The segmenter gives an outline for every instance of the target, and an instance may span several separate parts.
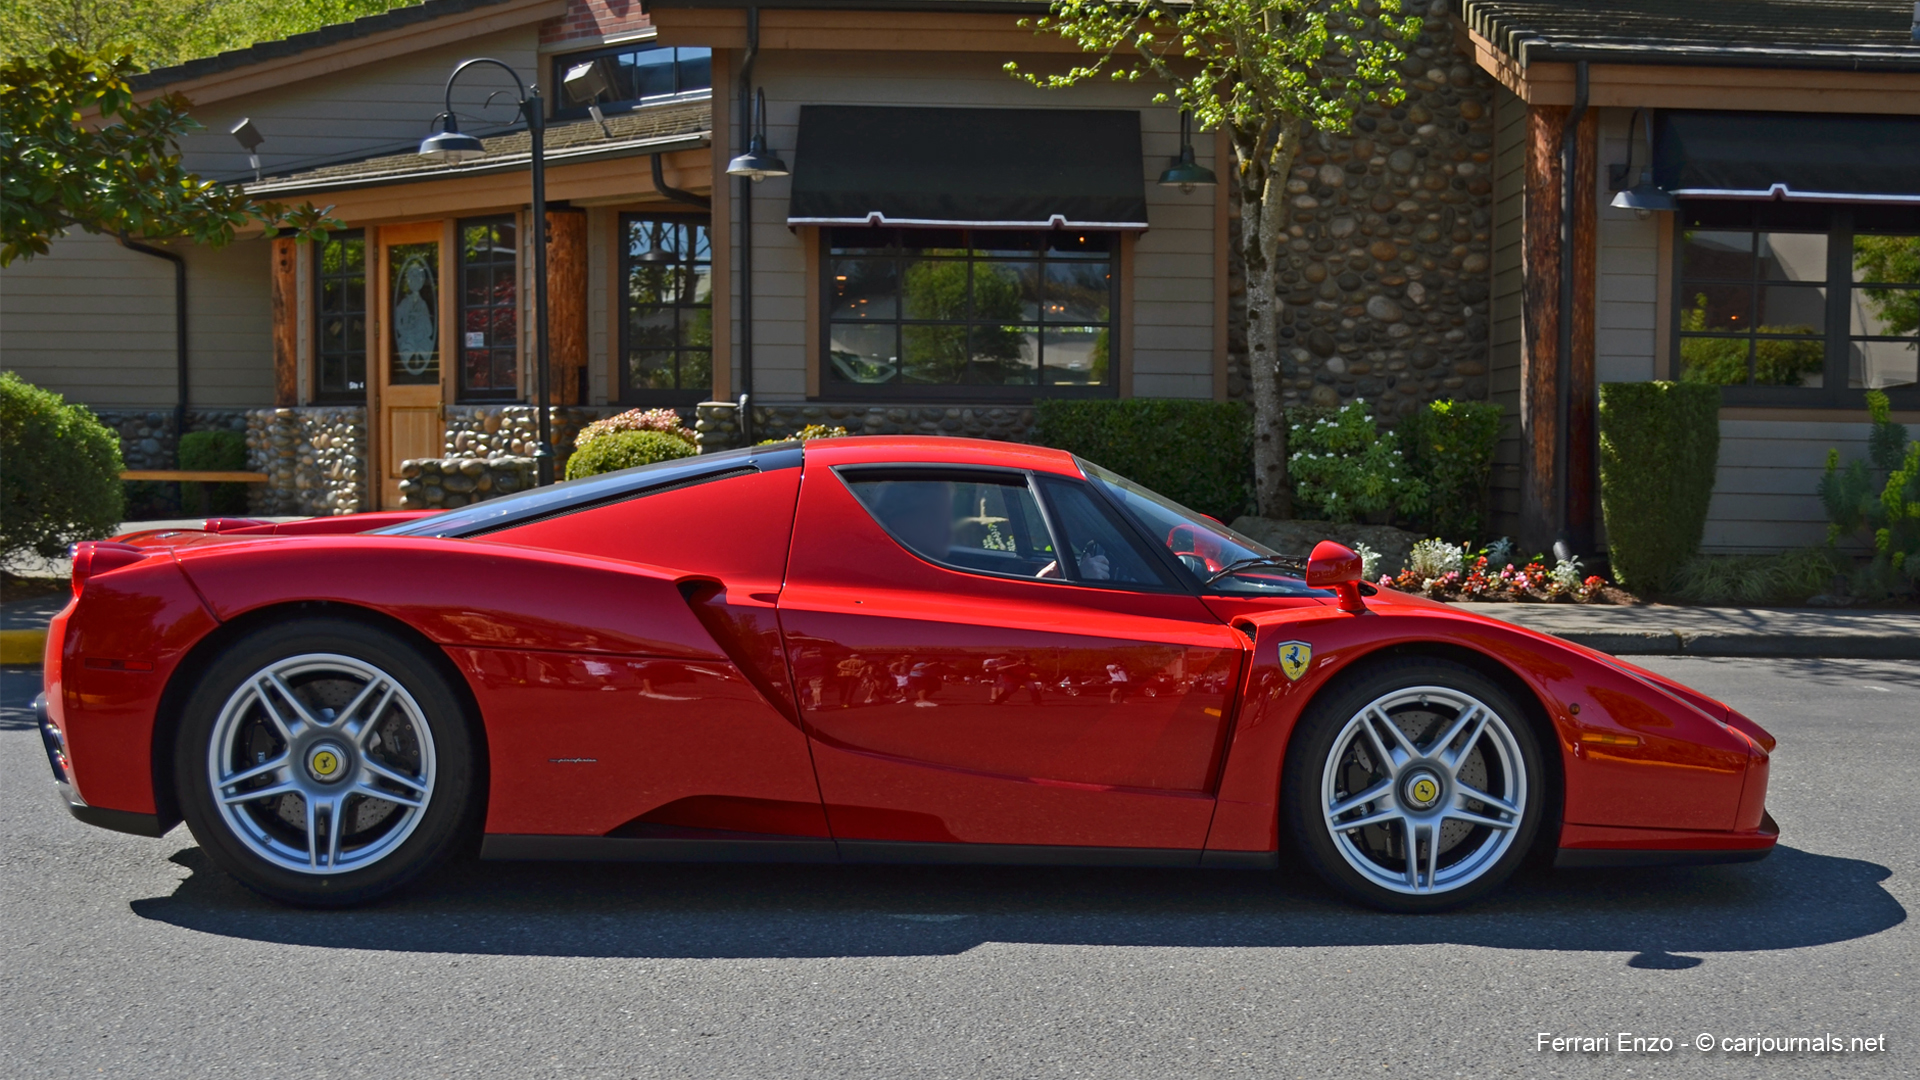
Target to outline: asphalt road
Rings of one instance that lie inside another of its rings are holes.
[[[1171,1077],[1911,1076],[1920,1074],[1920,935],[1906,917],[1916,892],[1920,669],[1881,661],[1649,659],[1648,665],[1734,703],[1780,736],[1770,803],[1785,841],[1770,860],[1742,867],[1531,874],[1494,902],[1445,917],[1388,917],[1343,907],[1301,872],[1037,869],[485,865],[458,868],[390,903],[355,912],[297,912],[255,898],[209,867],[183,828],[156,842],[81,826],[53,802],[44,757],[24,711],[38,673],[8,668],[0,690],[0,1075],[38,1078],[99,1077]],[[1692,1049],[1699,1035],[1885,1037],[1883,1051],[1762,1055]],[[1670,1053],[1536,1051],[1536,1033],[1615,1038],[1619,1032],[1676,1040]]]

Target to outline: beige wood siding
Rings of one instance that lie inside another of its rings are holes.
[[[1710,554],[1776,552],[1825,542],[1828,520],[1816,492],[1829,449],[1839,449],[1843,462],[1866,458],[1869,423],[1847,420],[1767,419],[1731,418],[1724,415],[1720,421],[1721,441],[1716,482],[1701,550]]]
[[[1658,215],[1641,221],[1632,211],[1612,208],[1607,164],[1628,162],[1631,148],[1633,168],[1629,183],[1637,182],[1639,169],[1646,159],[1645,135],[1639,125],[1632,125],[1636,137],[1630,140],[1627,132],[1634,112],[1626,109],[1601,109],[1597,176],[1599,219],[1597,234],[1596,373],[1599,382],[1644,381],[1666,375],[1656,371],[1656,326],[1660,301],[1659,232],[1663,224]]]
[[[769,52],[761,55],[754,77],[766,90],[769,140],[773,149],[797,167],[794,150],[801,104],[965,105],[969,107],[1122,108],[1141,109],[1150,229],[1138,238],[1134,254],[1133,390],[1137,396],[1201,398],[1213,397],[1214,303],[1214,202],[1209,190],[1185,194],[1152,182],[1178,154],[1178,113],[1151,105],[1149,88],[1090,86],[1063,92],[1036,90],[1000,71],[1001,57],[982,55]],[[786,226],[788,182],[771,178],[753,187],[756,395],[766,401],[803,399],[807,388],[806,263],[802,238]],[[1223,166],[1214,161],[1214,138],[1195,137],[1196,159],[1219,172]]]
[[[1495,140],[1492,244],[1489,349],[1489,395],[1505,409],[1505,424],[1496,455],[1493,480],[1493,531],[1511,534],[1518,530],[1520,471],[1519,419],[1523,326],[1523,287],[1522,234],[1524,210],[1524,143],[1526,128],[1526,104],[1504,88],[1494,89]]]

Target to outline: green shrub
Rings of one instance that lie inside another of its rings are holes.
[[[694,455],[697,451],[687,441],[672,434],[651,430],[635,430],[602,434],[574,452],[567,462],[566,479],[570,480]]]
[[[816,424],[807,424],[787,437],[760,440],[758,445],[773,445],[790,441],[806,442],[818,439],[847,437],[850,433],[845,427]]]
[[[586,424],[575,436],[574,449],[578,450],[603,435],[625,431],[660,431],[680,438],[691,446],[697,445],[695,432],[683,426],[678,413],[671,408],[633,409]]]
[[[178,469],[198,471],[245,471],[247,463],[245,437],[239,433],[230,431],[195,431],[181,438],[177,455]],[[243,515],[247,510],[247,484],[235,482],[214,483],[184,482],[182,486],[182,512],[197,512],[194,507],[221,516]]]
[[[1426,484],[1429,496],[1424,521],[1430,532],[1461,541],[1479,540],[1489,505],[1492,467],[1502,425],[1502,406],[1496,403],[1448,400],[1428,404],[1404,419],[1397,429],[1404,457],[1413,475]]]
[[[1252,416],[1243,403],[1138,398],[1122,400],[1042,400],[1035,403],[1036,443],[1068,451],[1129,478],[1195,510],[1227,522],[1247,511],[1251,502],[1252,450]]]
[[[1642,594],[1659,595],[1669,590],[1674,574],[1698,552],[1714,483],[1719,445],[1719,387],[1689,382],[1603,383],[1599,394],[1601,498],[1614,577],[1623,585]]]
[[[1868,441],[1868,461],[1854,460],[1842,470],[1838,449],[1830,449],[1818,491],[1830,519],[1829,547],[1844,537],[1866,532],[1875,551],[1870,565],[1862,570],[1855,588],[1866,594],[1908,591],[1920,580],[1920,442],[1909,442],[1905,426],[1891,421],[1889,398],[1881,390],[1870,390],[1865,394],[1872,423]]]
[[[123,512],[120,447],[116,435],[83,406],[66,404],[61,396],[24,382],[11,372],[0,372],[0,558],[32,553],[47,558],[59,557],[74,542],[113,535]]]
[[[1797,604],[1828,590],[1835,574],[1845,572],[1847,561],[1828,548],[1799,549],[1777,555],[1755,556],[1698,556],[1681,566],[1671,581],[1671,594],[1677,599],[1695,603],[1764,605]]]
[[[1411,514],[1427,506],[1427,484],[1413,474],[1401,455],[1397,434],[1380,432],[1364,401],[1357,398],[1330,415],[1290,422],[1288,466],[1298,506],[1315,508],[1333,522],[1348,522],[1389,511]]]

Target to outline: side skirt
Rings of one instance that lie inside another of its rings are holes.
[[[481,859],[505,861],[727,862],[1056,866],[1168,867],[1273,870],[1278,864],[1278,853],[1244,852],[1204,853],[1195,850],[841,840],[714,832],[712,837],[603,837],[496,834],[483,837]]]
[[[1760,848],[1706,850],[1654,849],[1558,849],[1553,865],[1560,869],[1718,865],[1754,862],[1765,858],[1774,851],[1772,846]]]

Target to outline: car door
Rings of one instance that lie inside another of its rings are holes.
[[[1211,816],[1213,784],[1241,661],[1240,641],[1150,552],[1091,487],[1076,479],[1039,477],[1021,470],[919,466],[817,466],[808,458],[779,616],[831,829],[847,858],[929,857],[928,844],[1041,845],[1174,849],[1198,853]]]

